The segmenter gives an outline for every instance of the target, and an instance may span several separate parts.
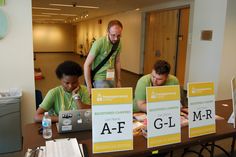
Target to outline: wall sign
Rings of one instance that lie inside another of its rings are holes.
[[[0,39],[4,38],[6,36],[7,32],[8,23],[7,22],[7,18],[5,14],[1,9],[0,11]]]
[[[133,150],[133,132],[132,128],[133,124],[132,113],[132,106],[133,102],[132,95],[132,88],[108,88],[106,89],[99,88],[95,89],[92,89],[92,125],[93,153],[98,153],[118,151],[129,150]]]
[[[189,122],[189,137],[195,137],[204,135],[214,133],[216,132],[215,119],[215,104],[214,87],[214,83],[210,82],[204,82],[202,83],[189,83],[188,86],[188,108],[189,112],[188,116]]]
[[[181,141],[181,137],[180,114],[180,90],[178,85],[174,86],[168,86],[148,87],[146,88],[147,102],[147,144],[148,148],[176,143],[180,142]]]

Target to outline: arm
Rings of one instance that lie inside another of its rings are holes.
[[[43,116],[44,116],[44,112],[46,112],[46,110],[42,109],[44,108],[39,107],[36,112],[35,116],[34,117],[34,121],[39,123],[42,122]],[[50,116],[53,123],[54,122],[58,122],[58,117],[56,116]]]
[[[91,81],[91,68],[93,67],[91,67],[95,57],[90,53],[88,54],[90,55],[88,55],[86,60],[84,64],[84,75],[87,87],[87,89],[89,93],[90,96],[91,94],[91,90],[92,86]]]
[[[44,112],[46,112],[53,108],[53,106],[55,102],[55,94],[54,96],[55,92],[54,94],[55,90],[54,89],[50,89],[52,90],[49,90],[44,99],[43,98],[43,102],[40,105],[35,114],[34,119],[35,122],[41,122],[43,118],[44,114]],[[58,117],[56,116],[51,116],[51,118],[52,122],[56,122],[58,121]]]
[[[147,80],[147,76],[144,76],[140,78],[137,83],[135,90],[135,99],[137,107],[140,111],[144,112],[148,111],[146,109],[146,87],[148,87],[149,81]]]
[[[91,107],[91,105],[83,103],[80,99],[76,100],[75,100],[77,104],[78,109],[90,109]]]
[[[115,64],[115,73],[116,79],[115,77],[116,83],[116,87],[121,87],[121,76],[120,78],[121,72],[121,66],[120,59],[120,55],[119,53],[116,57]]]
[[[146,101],[144,100],[137,100],[137,106],[140,111],[145,112],[146,112]]]
[[[77,108],[80,109],[87,109],[91,108],[91,105],[87,104],[90,102],[89,94],[86,90],[86,89],[84,90],[82,89],[80,85],[72,91],[73,98],[76,104],[77,104]],[[80,89],[81,90],[83,91],[83,95],[81,98],[78,93]]]

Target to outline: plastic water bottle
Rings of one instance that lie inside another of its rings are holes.
[[[44,115],[42,122],[43,132],[43,138],[46,139],[50,139],[52,136],[51,122],[51,118],[48,113],[49,112],[45,112]]]

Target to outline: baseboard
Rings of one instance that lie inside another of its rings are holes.
[[[128,70],[122,68],[121,70],[127,72],[131,74],[142,76],[144,75],[142,74],[138,74],[134,72],[132,72]]]

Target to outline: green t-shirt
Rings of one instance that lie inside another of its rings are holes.
[[[148,87],[152,86],[151,79],[151,74],[147,74],[149,75],[145,75],[138,80],[135,91],[135,96],[133,109],[134,111],[138,111],[138,109],[136,101],[141,100],[146,100],[146,87]],[[167,80],[163,86],[170,85],[178,85],[179,83],[178,79],[174,76],[169,74]]]
[[[112,48],[113,45],[112,44],[108,38],[108,36],[104,36],[95,41],[92,46],[90,50],[90,52],[95,58],[92,64],[92,69],[95,69],[110,52]],[[115,61],[116,56],[120,53],[121,47],[121,43],[119,43],[119,44],[116,51],[114,52],[110,58],[96,74],[94,77],[94,80],[105,80],[106,76],[107,69],[114,69]]]
[[[45,110],[50,112],[50,114],[54,114],[58,116],[59,112],[59,111],[65,110],[75,110],[77,109],[77,105],[73,99],[72,97],[72,93],[66,92],[61,85],[48,91],[43,101],[40,105],[39,107],[40,107]],[[87,89],[84,85],[80,85],[81,88],[79,90],[77,94],[80,96],[82,102],[86,104],[90,104],[90,98]]]

